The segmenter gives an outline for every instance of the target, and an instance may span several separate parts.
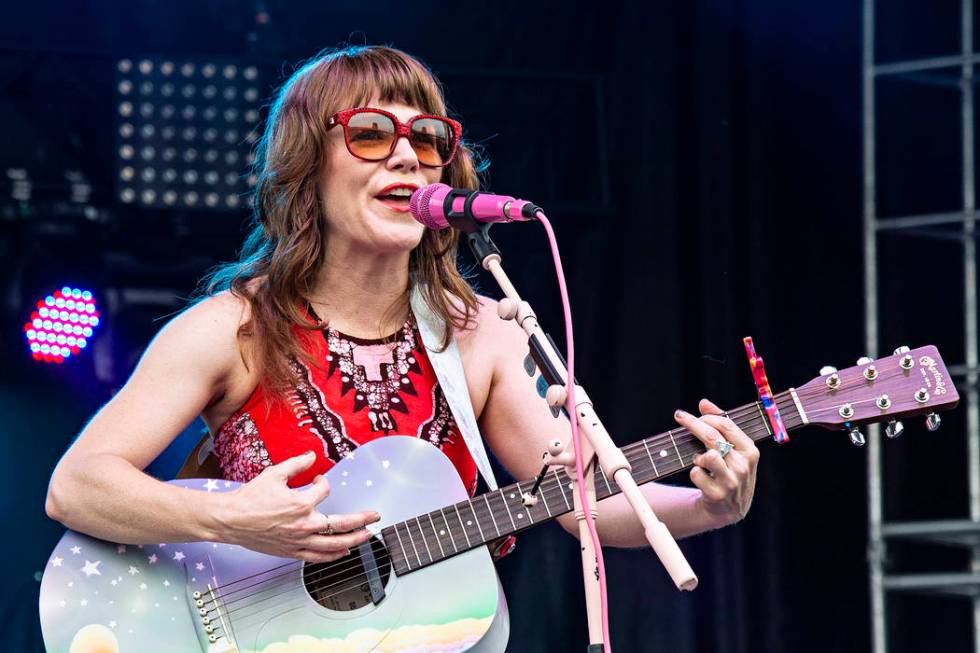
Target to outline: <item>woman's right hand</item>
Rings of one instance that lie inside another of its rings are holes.
[[[317,476],[312,484],[301,490],[292,489],[286,484],[290,478],[309,468],[316,459],[312,451],[266,468],[249,482],[230,492],[213,495],[218,501],[217,518],[219,525],[216,539],[260,552],[281,557],[291,557],[310,562],[328,562],[347,555],[350,549],[368,540],[372,534],[363,527],[379,520],[381,515],[373,511],[325,515],[317,510],[317,506],[329,495],[330,485],[324,476]]]

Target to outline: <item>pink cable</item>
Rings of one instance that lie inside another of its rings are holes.
[[[602,550],[595,524],[584,488],[583,462],[576,415],[577,411],[574,392],[574,357],[573,332],[570,306],[563,269],[555,235],[547,218],[542,211],[538,210],[535,216],[541,223],[547,234],[552,253],[563,307],[566,339],[567,379],[567,399],[566,406],[570,419],[575,456],[577,489],[596,556],[600,590],[601,620],[604,653],[612,653],[608,622],[608,610],[606,580]]]

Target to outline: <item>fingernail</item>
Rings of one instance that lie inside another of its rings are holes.
[[[689,414],[684,411],[680,409],[677,409],[674,414],[675,418],[683,418],[687,416]]]
[[[373,513],[374,519],[374,521],[379,521],[381,517],[380,513],[376,512]]]
[[[310,450],[303,454],[304,457],[315,456],[315,455],[314,451]]]

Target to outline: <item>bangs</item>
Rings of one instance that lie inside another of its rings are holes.
[[[446,113],[440,86],[428,69],[417,61],[394,49],[377,50],[359,47],[349,47],[324,57],[322,73],[331,78],[334,88],[335,100],[343,104],[336,109],[368,106],[369,102],[398,103],[417,108],[424,113],[442,115]]]

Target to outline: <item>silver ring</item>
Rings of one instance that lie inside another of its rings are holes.
[[[715,445],[721,456],[724,459],[733,448],[732,444],[726,440],[722,439],[718,439],[715,441]]]
[[[327,525],[325,530],[320,533],[326,535],[333,535],[335,531],[334,532],[334,527],[330,520],[329,516],[326,516]]]

